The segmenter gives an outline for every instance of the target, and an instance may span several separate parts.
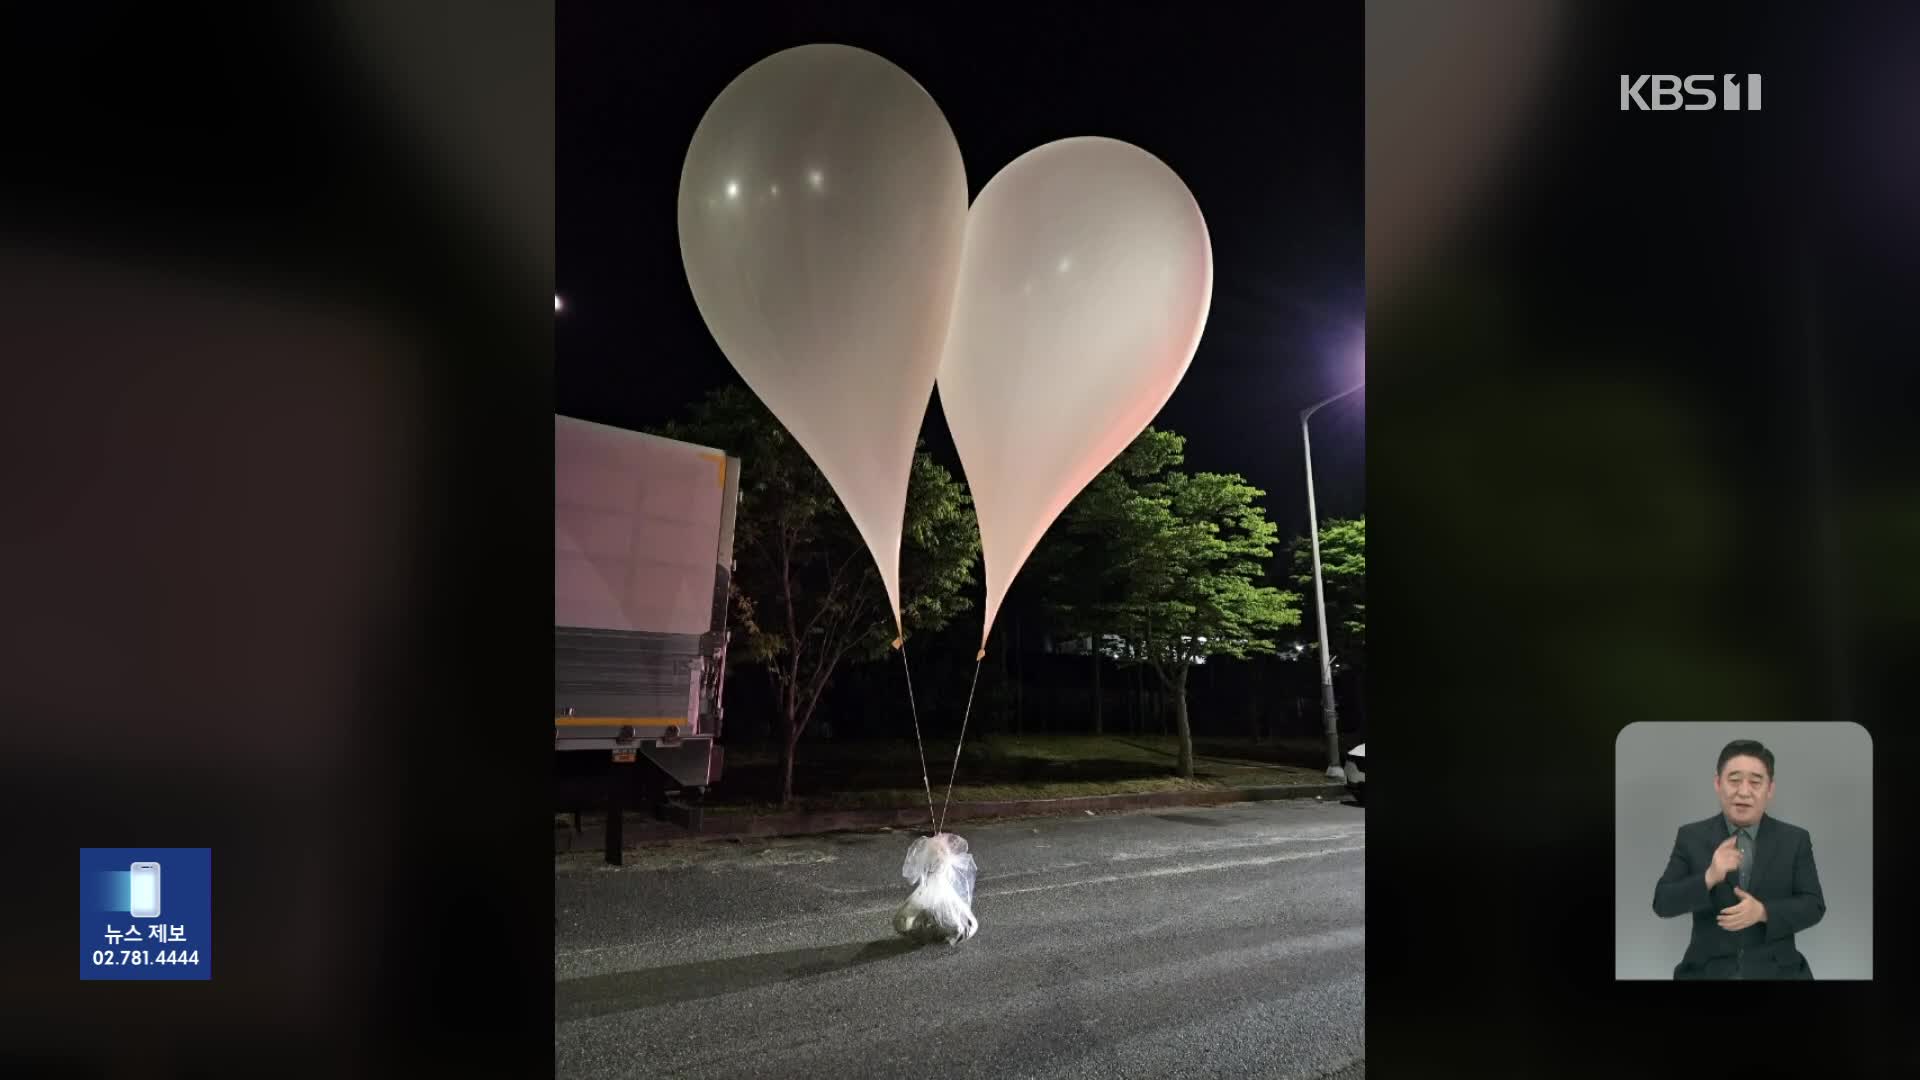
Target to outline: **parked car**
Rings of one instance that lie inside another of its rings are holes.
[[[1359,804],[1364,805],[1365,772],[1365,761],[1366,747],[1363,743],[1349,749],[1344,755],[1343,766],[1347,782],[1347,788]]]

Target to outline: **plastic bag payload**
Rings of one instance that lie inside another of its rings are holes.
[[[916,838],[909,849],[902,870],[903,877],[916,887],[894,916],[894,929],[901,935],[921,941],[944,941],[950,945],[972,937],[980,925],[971,908],[977,869],[966,840],[952,833],[940,833]]]

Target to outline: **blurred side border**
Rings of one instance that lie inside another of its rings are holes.
[[[0,807],[9,841],[0,940],[0,1074],[379,1075],[455,1071],[538,1076],[551,1067],[547,734],[516,719],[544,707],[549,530],[553,241],[553,5],[327,5],[16,5],[0,15],[6,168],[0,170],[0,475],[6,495],[0,514]],[[78,847],[146,844],[213,848],[216,979],[202,984],[78,984],[73,965]]]
[[[1920,488],[1913,468],[1915,377],[1905,313],[1914,292],[1920,165],[1908,136],[1920,93],[1912,68],[1920,27],[1913,8],[1534,3],[1436,5],[1373,0],[1368,5],[1368,316],[1374,729],[1369,741],[1385,747],[1369,805],[1369,1058],[1382,1075],[1433,1075],[1436,1060],[1476,1075],[1670,1075],[1732,1060],[1709,1034],[1730,1022],[1779,1018],[1780,1039],[1740,1038],[1740,1050],[1805,1075],[1909,1075],[1919,1064],[1890,987],[1915,962],[1913,938],[1881,918],[1873,983],[1722,988],[1612,982],[1610,781],[1615,734],[1634,720],[1857,720],[1874,735],[1878,830],[1893,830],[1898,775],[1919,747],[1910,725],[1920,580],[1907,557],[1920,543]],[[1768,91],[1762,113],[1621,112],[1620,74],[1763,73]],[[1879,843],[1876,909],[1890,913],[1914,883],[1912,862]],[[1829,897],[1829,921],[1846,917],[1844,899]]]

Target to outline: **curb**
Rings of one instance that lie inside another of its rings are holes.
[[[1345,797],[1346,785],[1329,782],[1189,792],[1165,792],[1027,800],[954,803],[947,816],[948,822],[1065,815],[1078,812],[1093,814],[1142,809],[1209,806],[1252,801]],[[793,813],[753,816],[706,813],[700,830],[693,831],[665,822],[647,820],[624,823],[623,848],[630,849],[690,839],[803,836],[862,829],[924,827],[927,823],[925,808],[902,808]],[[569,828],[555,829],[555,853],[605,850],[604,829],[599,825],[587,825],[577,832]]]

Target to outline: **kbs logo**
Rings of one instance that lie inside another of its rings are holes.
[[[1743,111],[1743,88],[1740,75],[1727,74],[1719,77],[1720,91],[1717,95],[1714,86],[1715,76],[1707,75],[1678,76],[1666,75],[1620,76],[1620,110],[1625,111],[1641,110],[1664,111],[1704,111],[1718,108],[1728,111]],[[1745,75],[1744,111],[1761,111],[1762,76],[1758,74]]]

